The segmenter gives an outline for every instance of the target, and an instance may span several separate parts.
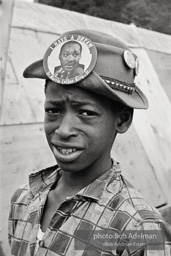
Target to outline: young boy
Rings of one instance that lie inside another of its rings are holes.
[[[24,72],[24,77],[45,79],[45,131],[48,143],[58,164],[30,175],[29,180],[29,185],[25,185],[19,188],[14,194],[11,201],[11,210],[9,218],[9,239],[11,246],[11,255],[30,255],[45,256],[65,255],[70,256],[87,255],[91,256],[106,255],[170,255],[171,229],[164,221],[157,210],[145,202],[143,198],[122,176],[119,164],[112,159],[110,153],[117,133],[125,133],[131,124],[133,116],[133,109],[148,109],[148,102],[144,94],[134,83],[134,79],[138,72],[139,63],[136,55],[132,53],[124,43],[117,39],[105,34],[94,31],[85,30],[69,31],[63,35],[50,45],[45,54],[44,59],[31,64]],[[64,43],[69,42],[79,42],[82,46],[82,62],[86,65],[83,73],[70,79],[56,77],[53,71],[55,66],[53,61]]]

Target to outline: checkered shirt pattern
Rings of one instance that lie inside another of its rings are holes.
[[[35,253],[36,238],[43,210],[47,196],[51,188],[60,176],[60,169],[57,165],[40,171],[40,172],[30,175],[29,180],[29,185],[25,185],[19,188],[14,194],[11,200],[11,208],[9,218],[9,241],[11,245],[11,256],[55,256],[59,255],[72,256],[100,256],[119,255],[126,256],[130,255],[163,256],[170,255],[171,245],[171,228],[162,218],[157,210],[146,203],[141,195],[121,174],[119,163],[114,163],[112,168],[76,194],[76,195],[65,200],[56,211],[46,231],[42,240],[39,244],[38,250]],[[114,232],[120,232],[127,230],[162,230],[164,237],[164,250],[147,250],[141,247],[135,250],[126,246],[121,248],[117,247],[108,247],[102,246],[101,242],[94,244],[92,237],[94,232]],[[83,246],[78,249],[75,244]],[[87,230],[89,235],[85,235]]]

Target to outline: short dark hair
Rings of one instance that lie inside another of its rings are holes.
[[[129,109],[129,110],[132,114],[133,116],[134,110],[134,109],[118,101],[111,100],[111,103],[110,103],[112,111],[115,111],[117,109],[119,111],[123,111],[125,109]]]

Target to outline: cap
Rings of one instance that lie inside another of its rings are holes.
[[[91,30],[73,30],[75,31],[70,31],[63,34],[54,42],[50,45],[45,53],[44,58],[33,63],[24,70],[23,75],[26,78],[32,78],[49,79],[53,81],[57,84],[61,84],[64,86],[69,86],[72,84],[81,88],[89,90],[124,104],[132,108],[139,109],[148,109],[148,101],[145,95],[134,82],[135,77],[138,73],[139,67],[139,62],[138,58],[128,47],[124,42],[107,34]]]

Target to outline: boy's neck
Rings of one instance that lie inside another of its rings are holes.
[[[100,168],[98,167],[95,168],[91,167],[88,168],[84,170],[77,172],[70,172],[62,171],[60,180],[58,182],[58,189],[59,187],[64,191],[71,192],[72,194],[72,195],[76,193],[85,187],[89,184],[93,182],[95,179],[99,177],[111,168],[112,164],[111,158],[101,164]]]

